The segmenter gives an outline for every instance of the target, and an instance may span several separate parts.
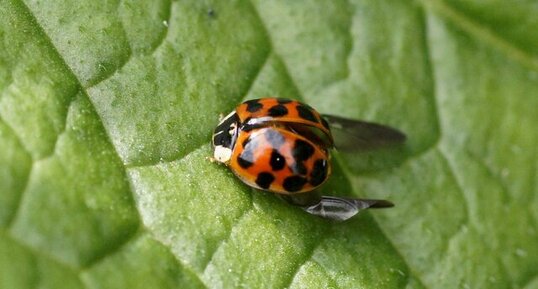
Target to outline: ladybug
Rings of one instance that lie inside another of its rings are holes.
[[[343,136],[342,147],[351,149],[377,147],[393,143],[401,143],[406,139],[404,134],[392,128],[377,124],[328,115],[322,115],[307,104],[294,100],[278,98],[262,98],[249,100],[242,103],[220,121],[213,133],[212,142],[214,153],[213,159],[228,166],[237,177],[246,184],[254,188],[279,194],[291,203],[299,206],[309,213],[330,219],[343,220],[350,218],[360,210],[371,207],[380,208],[394,206],[389,201],[345,198],[305,194],[318,188],[327,180],[331,173],[331,159],[330,150],[335,148],[335,141],[331,130],[340,130],[339,136]]]

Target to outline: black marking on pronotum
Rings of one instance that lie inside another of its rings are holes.
[[[284,105],[279,104],[272,107],[268,110],[268,114],[273,117],[279,117],[288,114],[288,110],[287,109]]]
[[[327,176],[328,169],[328,165],[327,160],[323,159],[319,159],[314,162],[314,163],[312,171],[310,175],[311,179],[310,180],[310,184],[314,186],[317,186],[324,182]]]
[[[265,138],[270,144],[273,148],[278,149],[284,144],[286,140],[282,134],[276,130],[271,128],[268,128],[265,132],[264,134]]]
[[[270,163],[271,167],[273,171],[277,171],[282,169],[285,167],[286,163],[284,156],[283,156],[275,149],[273,149],[271,154]]]
[[[213,136],[213,146],[222,146],[227,148],[231,148],[234,146],[237,135],[237,126],[239,122],[238,114],[234,113],[229,116],[220,122],[214,131]],[[234,123],[236,126],[236,130],[230,134],[230,129]]]
[[[256,184],[260,187],[264,189],[268,189],[273,181],[275,180],[275,178],[272,173],[266,172],[263,172],[259,173],[255,181]]]
[[[251,113],[254,113],[262,109],[263,106],[260,102],[259,104],[259,100],[255,99],[253,100],[251,100],[244,102],[247,106],[247,111]]]
[[[297,175],[293,175],[288,177],[284,179],[283,186],[283,188],[287,191],[291,192],[295,192],[301,190],[306,183],[307,182],[306,178]]]
[[[309,108],[304,105],[297,105],[296,108],[300,117],[306,120],[314,122],[318,122],[318,120],[310,108]]]
[[[307,142],[300,139],[296,139],[292,152],[292,154],[296,160],[298,162],[306,160],[312,156],[314,152],[314,147],[310,144]]]

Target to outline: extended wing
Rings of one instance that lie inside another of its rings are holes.
[[[388,200],[366,199],[358,199],[327,196],[322,196],[319,203],[303,208],[308,213],[332,220],[343,221],[355,216],[359,211],[370,208],[387,208],[392,207],[395,205]]]
[[[380,148],[405,142],[406,138],[405,134],[393,128],[383,125],[375,123],[356,120],[330,115],[322,115],[329,124],[333,136],[336,149],[345,151],[366,150]]]

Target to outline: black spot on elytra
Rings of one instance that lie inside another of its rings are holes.
[[[250,150],[246,150],[238,156],[237,159],[238,164],[244,169],[246,169],[253,165],[253,156],[251,151]]]
[[[328,170],[328,165],[327,160],[323,159],[319,159],[314,162],[314,165],[311,173],[310,176],[311,177],[310,182],[313,186],[317,186],[321,184],[326,179]]]
[[[297,105],[296,108],[300,117],[306,120],[313,122],[318,122],[318,121],[312,110],[305,105]]]
[[[278,100],[277,98],[277,102],[280,104],[286,104],[292,102],[292,100],[283,98],[279,98]]]
[[[300,139],[296,139],[292,152],[292,154],[297,162],[301,162],[308,159],[309,158],[313,155],[314,151],[314,147],[310,144],[307,142]]]
[[[247,106],[247,111],[253,113],[259,111],[263,106],[258,100],[254,99],[255,100],[250,100],[245,102],[245,103]]]
[[[267,172],[263,172],[259,173],[255,181],[256,184],[260,187],[264,189],[268,189],[273,181],[275,180],[275,178],[271,173]]]
[[[273,171],[277,171],[282,169],[285,167],[286,163],[284,156],[283,156],[275,149],[274,148],[271,154],[270,163],[270,164]]]
[[[306,178],[297,175],[293,175],[284,179],[283,186],[283,188],[287,191],[291,192],[295,192],[301,190],[306,183],[307,182]]]
[[[273,148],[277,149],[281,147],[285,142],[285,139],[283,135],[277,131],[273,129],[269,129],[265,131],[264,135],[266,139],[270,144]]]
[[[285,115],[288,114],[288,110],[287,109],[284,105],[279,104],[272,107],[268,110],[268,114],[273,117],[280,117]]]

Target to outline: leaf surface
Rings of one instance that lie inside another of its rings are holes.
[[[171,1],[69,1],[5,0],[0,3],[0,288],[489,288],[538,288],[538,113],[538,22],[535,2],[433,0],[413,1]],[[227,114],[243,99],[272,96],[301,99],[324,113],[388,124],[407,133],[408,143],[401,149],[351,154],[334,152],[334,174],[324,189],[324,194],[391,199],[396,208],[367,212],[344,223],[334,223],[309,215],[270,194],[247,189],[227,168],[209,162],[211,133],[221,114]]]

